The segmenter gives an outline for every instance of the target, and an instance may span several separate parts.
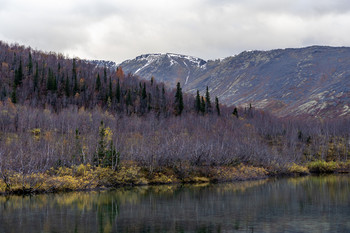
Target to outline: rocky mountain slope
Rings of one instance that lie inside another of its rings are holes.
[[[350,48],[344,47],[333,47],[314,46],[300,49],[282,49],[267,51],[257,51],[243,52],[235,56],[222,59],[206,61],[202,59],[188,56],[173,54],[153,54],[143,55],[119,64],[126,73],[131,72],[149,80],[153,76],[158,80],[162,81],[169,85],[174,86],[179,81],[185,91],[194,94],[198,88],[203,95],[207,85],[213,96],[218,96],[221,102],[230,105],[245,106],[251,104],[258,108],[268,109],[280,116],[301,115],[324,116],[332,117],[350,115]]]

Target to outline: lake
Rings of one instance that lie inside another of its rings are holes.
[[[105,191],[78,192],[29,196],[0,196],[0,232],[115,232],[279,232],[350,232],[350,176],[344,175],[328,175],[276,179],[220,184],[180,185],[134,187]]]

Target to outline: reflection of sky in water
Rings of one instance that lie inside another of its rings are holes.
[[[245,182],[229,184],[207,185],[164,186],[124,188],[113,191],[39,195],[31,197],[20,197],[16,196],[0,197],[0,232],[168,232],[350,232],[350,176],[334,176],[294,178]]]

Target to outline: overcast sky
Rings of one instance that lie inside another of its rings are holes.
[[[291,47],[301,47],[313,45],[350,46],[350,0],[344,0],[167,0],[0,0],[0,40],[10,43],[16,42],[39,50],[59,52],[71,57],[76,56],[82,58],[112,60],[117,63],[147,53],[170,52],[195,56],[205,59],[212,59],[221,58],[236,54],[246,50],[264,50]]]

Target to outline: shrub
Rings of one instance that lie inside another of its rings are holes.
[[[292,163],[288,168],[288,172],[291,173],[295,174],[304,175],[309,174],[309,170],[308,167],[302,166],[303,165],[298,165],[294,163]]]
[[[339,164],[333,161],[327,162],[323,160],[316,160],[318,161],[309,162],[307,166],[310,171],[310,172],[319,173],[330,173],[335,172],[338,168],[339,170]]]

